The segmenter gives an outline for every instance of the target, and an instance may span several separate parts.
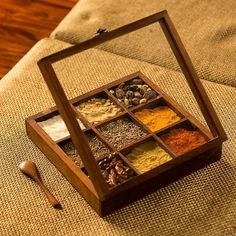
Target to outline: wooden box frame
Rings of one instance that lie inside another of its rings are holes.
[[[46,111],[26,119],[26,127],[28,135],[47,157],[61,172],[100,216],[104,216],[123,206],[184,176],[217,160],[221,157],[222,144],[227,138],[223,128],[207,95],[194,69],[190,59],[166,10],[137,21],[114,30],[97,36],[84,42],[48,56],[39,61],[38,65],[49,89],[57,106]],[[136,76],[140,77],[166,99],[170,104],[178,109],[189,120],[200,129],[211,140],[204,145],[177,158],[144,174],[137,176],[126,182],[114,188],[110,189],[106,183],[100,171],[97,163],[88,144],[86,137],[78,124],[76,119],[77,115],[72,105],[82,99],[90,97],[95,94]],[[184,74],[196,100],[209,127],[210,131],[202,125],[193,117],[182,108],[156,85],[142,74],[138,72],[99,88],[69,101],[68,100],[52,66],[52,64],[80,52],[139,29],[154,23],[159,22],[164,33]],[[78,152],[90,177],[88,178],[81,169],[77,168],[76,166],[59,147],[37,124],[36,119],[49,117],[59,112],[67,127],[74,145]]]

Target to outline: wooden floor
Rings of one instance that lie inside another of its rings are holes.
[[[0,79],[15,65],[36,42],[45,37],[48,37],[52,31],[70,10],[78,0],[0,0]]]

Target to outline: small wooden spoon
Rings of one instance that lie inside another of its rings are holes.
[[[40,176],[36,166],[34,162],[30,160],[24,160],[19,166],[20,169],[22,173],[31,178],[38,184],[41,189],[45,194],[47,198],[51,205],[55,208],[61,208],[61,205],[48,189],[46,187],[43,183]]]

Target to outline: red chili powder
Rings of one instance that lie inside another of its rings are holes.
[[[185,153],[195,148],[200,146],[205,143],[206,143],[206,139],[205,138],[199,131],[191,131],[181,128],[179,129],[174,129],[169,132],[169,133],[162,136],[161,137],[162,141],[170,147],[176,154],[180,155]]]

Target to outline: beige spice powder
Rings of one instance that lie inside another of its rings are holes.
[[[108,99],[98,98],[93,98],[83,103],[82,103],[76,107],[81,114],[91,123],[95,124],[113,117],[120,113],[121,111],[122,110],[118,107]]]

